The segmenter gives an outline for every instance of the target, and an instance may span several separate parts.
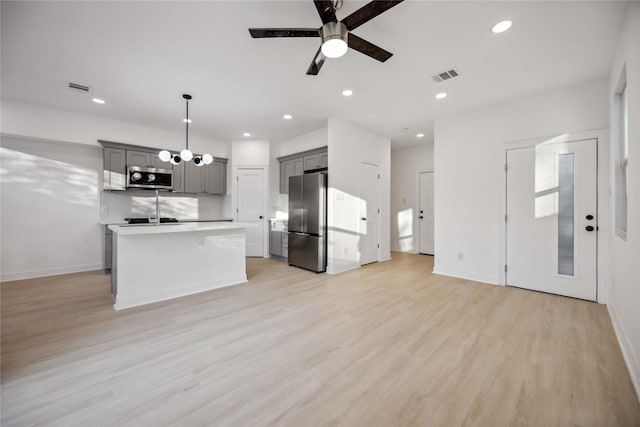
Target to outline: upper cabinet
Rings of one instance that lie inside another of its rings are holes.
[[[204,166],[197,166],[191,161],[188,162],[183,162],[185,174],[184,175],[184,193],[204,193]]]
[[[184,162],[173,167],[170,163],[161,161],[158,156],[159,149],[133,146],[105,141],[98,141],[103,145],[104,177],[104,190],[126,190],[126,166],[148,167],[162,169],[173,170],[173,193],[209,194],[222,195],[226,194],[226,171],[227,159],[216,157],[210,165],[196,166],[192,161]]]
[[[147,167],[171,170],[173,165],[167,162],[163,162],[158,156],[158,151],[149,152],[132,150],[126,150],[127,154],[126,157],[128,166],[132,166]]]
[[[205,167],[205,192],[211,194],[223,195],[226,194],[226,161],[222,161],[217,159],[212,163]]]
[[[118,148],[104,147],[103,153],[104,177],[104,190],[126,190],[126,150]]]
[[[289,194],[289,177],[301,175],[308,171],[323,170],[328,168],[328,154],[327,147],[320,148],[279,158],[280,166],[280,193],[285,194]]]

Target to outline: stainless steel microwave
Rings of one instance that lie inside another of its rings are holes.
[[[154,168],[150,168],[134,166],[127,166],[127,188],[146,189],[156,189],[173,190],[173,177],[172,170]]]

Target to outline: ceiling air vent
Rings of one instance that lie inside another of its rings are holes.
[[[89,92],[91,87],[83,85],[71,82],[69,82],[68,85],[68,87],[74,89],[86,92]]]
[[[438,73],[434,75],[432,75],[432,79],[436,82],[441,82],[458,76],[459,75],[458,71],[454,68],[451,68],[451,69],[444,71]]]

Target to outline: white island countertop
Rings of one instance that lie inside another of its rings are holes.
[[[246,282],[246,231],[252,224],[225,222],[199,222],[195,223],[168,223],[162,224],[108,225],[109,229],[113,231],[112,242],[113,251],[112,274],[112,292],[115,299],[114,309],[118,310],[189,295]]]
[[[190,222],[188,223],[166,223],[158,225],[154,224],[132,224],[110,225],[107,227],[118,235],[145,235],[188,232],[195,232],[225,230],[244,229],[253,225],[234,222]]]

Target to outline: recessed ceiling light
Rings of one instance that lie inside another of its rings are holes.
[[[424,137],[424,134],[423,133],[419,133],[415,136],[418,138],[420,138]]]
[[[436,94],[435,97],[437,99],[443,99],[447,97],[447,93],[443,92]]]
[[[185,119],[187,118],[183,119],[183,122],[188,123],[192,123],[192,120],[190,119]]]
[[[509,20],[505,20],[500,22],[499,22],[492,27],[491,31],[496,34],[504,32],[511,28],[513,21]]]
[[[247,132],[245,132],[244,131],[243,136],[247,137],[251,136],[251,133]]]
[[[343,96],[348,97],[352,95],[353,93],[353,91],[349,89],[345,89],[347,90],[343,90],[342,93]]]
[[[285,114],[284,116],[283,114],[283,118],[286,120],[291,120],[292,118],[293,117],[289,114]]]
[[[106,102],[105,100],[98,98],[94,98],[91,100],[95,103],[100,104],[105,104]]]

